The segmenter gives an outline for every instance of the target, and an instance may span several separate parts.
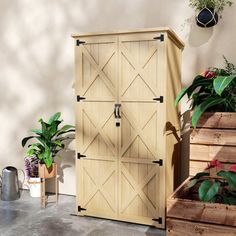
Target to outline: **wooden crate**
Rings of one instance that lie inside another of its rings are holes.
[[[167,236],[178,235],[186,235],[184,236],[200,235],[204,236],[211,235],[217,236],[224,235],[236,235],[236,206],[216,203],[206,203],[194,200],[188,199],[187,198],[189,191],[185,188],[189,180],[188,178],[174,193],[167,201]]]
[[[189,171],[191,176],[195,175],[197,172],[201,172],[207,167],[207,163],[212,160],[216,159],[222,162],[224,167],[222,168],[227,169],[229,165],[236,162],[236,113],[220,113],[222,112],[210,113],[211,112],[203,114],[198,123],[196,129],[191,128],[190,141],[190,169]]]

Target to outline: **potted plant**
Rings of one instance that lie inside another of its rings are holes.
[[[198,234],[201,235],[235,235],[236,231],[236,217],[235,219],[236,211],[236,165],[234,164],[226,168],[217,160],[213,160],[208,165],[205,171],[198,173],[193,177],[184,182],[168,200],[167,219],[167,236],[170,232],[171,235],[179,233],[185,230],[185,236]]]
[[[196,76],[192,83],[189,87],[183,89],[178,95],[175,102],[177,104],[186,94],[191,101],[190,108],[192,110],[191,117],[190,142],[189,172],[190,176],[194,176],[198,172],[202,171],[205,167],[206,163],[214,159],[217,159],[224,163],[236,163],[235,159],[236,151],[236,85],[236,67],[224,57],[226,65],[224,69],[214,68],[210,68],[201,74]]]
[[[61,113],[57,112],[46,122],[41,118],[39,122],[41,126],[41,129],[34,129],[30,130],[34,133],[34,135],[26,137],[22,140],[22,146],[24,147],[29,140],[33,139],[36,141],[28,145],[27,156],[31,157],[35,157],[39,162],[38,166],[39,178],[50,178],[56,176],[56,166],[54,160],[57,155],[59,151],[63,150],[65,147],[63,141],[67,139],[67,138],[63,136],[64,134],[75,131],[75,127],[71,125],[65,125],[60,128],[59,127],[63,120],[60,120]]]
[[[36,156],[27,156],[24,161],[25,165],[25,168],[26,176],[30,192],[31,197],[40,197],[41,195],[41,179],[39,178],[38,169],[38,160]]]
[[[212,112],[236,112],[236,67],[231,63],[224,57],[225,63],[226,65],[224,69],[212,67],[207,70],[201,74],[196,76],[190,86],[183,89],[181,91],[176,98],[175,105],[177,105],[184,95],[188,95],[188,99],[192,101],[190,107],[191,110],[193,110],[192,115],[192,124],[195,129],[199,120],[205,111]]]
[[[193,8],[197,11],[196,21],[198,26],[203,27],[211,27],[217,24],[218,22],[218,13],[221,18],[222,16],[221,14],[222,12],[226,6],[231,6],[233,2],[229,0],[189,0],[189,6]]]

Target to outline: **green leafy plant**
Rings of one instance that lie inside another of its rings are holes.
[[[222,165],[221,164],[218,160],[214,160],[210,162],[210,164],[207,169],[209,170],[215,168],[216,168],[216,175],[211,177],[210,172],[202,172],[198,173],[192,178],[187,187],[188,189],[192,189],[194,187],[198,186],[198,196],[200,201],[209,202],[226,203],[224,204],[236,205],[236,165],[231,165],[228,171],[222,170],[221,169]]]
[[[189,0],[189,6],[199,11],[206,7],[209,8],[214,9],[217,13],[221,13],[224,9],[226,6],[230,6],[234,3],[232,1],[228,0]]]
[[[212,112],[236,112],[236,70],[235,66],[231,63],[224,57],[225,63],[226,65],[224,69],[221,69],[213,67],[210,68],[201,74],[196,76],[190,86],[186,88],[183,88],[176,98],[175,105],[177,105],[184,96],[187,95],[189,100],[191,100],[190,109],[193,110],[192,119],[192,124],[194,128],[196,128],[198,121],[201,116],[205,111]]]
[[[32,157],[36,157],[39,161],[41,164],[45,164],[47,168],[51,168],[53,161],[54,163],[54,159],[59,151],[65,148],[63,141],[67,139],[64,135],[64,134],[75,131],[75,127],[71,125],[65,125],[59,129],[59,125],[64,121],[60,119],[61,113],[57,111],[46,123],[42,118],[38,120],[41,125],[41,129],[34,129],[30,130],[34,133],[34,135],[26,137],[22,139],[22,146],[24,147],[29,140],[34,139],[35,141],[28,146],[27,152],[27,156]]]

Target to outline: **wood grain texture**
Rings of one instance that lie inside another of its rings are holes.
[[[235,164],[236,162],[235,155],[236,157],[236,113],[225,113],[219,112],[211,113],[207,112],[203,114],[198,123],[198,129],[191,129],[190,140],[190,158],[189,171],[191,176],[195,174],[204,170],[207,165],[207,162],[216,159],[223,163],[224,163],[224,168],[227,169],[229,164]]]
[[[193,176],[200,172],[206,171],[206,169],[208,165],[209,162],[201,161],[190,161],[189,166],[189,175],[192,176]],[[225,171],[229,170],[229,168],[231,164],[226,163],[222,163],[222,168],[220,169],[225,170],[227,170]],[[218,171],[220,170],[219,168]]]
[[[215,225],[205,223],[193,222],[186,221],[169,218],[167,220],[167,236],[184,236],[182,235],[189,236],[197,235],[206,236],[213,236],[211,235],[218,236],[235,236],[236,234],[236,228],[234,227]]]
[[[236,163],[236,146],[228,146],[218,145],[216,146],[208,145],[190,144],[190,151],[191,155],[190,156],[190,160],[201,161],[208,161],[208,162],[214,159],[216,159],[224,163]]]
[[[216,128],[231,129],[236,129],[236,113],[231,112],[205,112],[200,118],[198,122],[197,127],[204,128],[211,128],[218,129]]]
[[[167,201],[167,218],[173,218],[183,220],[193,221],[201,223],[208,223],[220,225],[231,226],[236,226],[236,206],[216,203],[206,203],[194,200],[189,200],[184,197],[188,195],[188,191],[185,188],[189,180],[188,178],[175,192]]]
[[[182,50],[184,47],[184,42],[178,37],[174,31],[167,27],[161,27],[157,28],[149,28],[132,30],[124,31],[103,32],[98,32],[84,33],[72,34],[72,37],[76,39],[80,38],[89,37],[106,36],[129,34],[135,34],[137,35],[141,33],[156,33],[154,34],[163,33],[167,33],[168,36],[171,41],[175,44]]]
[[[156,103],[152,98],[160,96],[161,90],[159,85],[160,77],[158,73],[160,60],[164,57],[161,53],[162,44],[152,40],[155,34],[146,33],[142,34],[119,35],[119,63],[120,67],[119,72],[119,100],[121,103],[121,120],[120,139],[119,162],[119,207],[119,217],[124,220],[132,221],[134,218],[138,223],[153,224],[153,218],[164,217],[164,211],[161,207],[165,205],[165,202],[157,192],[161,188],[159,179],[164,179],[160,172],[161,168],[151,162],[157,159],[161,151],[161,147],[159,143],[160,137],[160,130],[157,126],[158,122],[161,122],[157,114],[159,110],[163,113],[163,106],[157,107]],[[163,224],[158,227],[164,227]],[[146,159],[146,162],[142,161]]]
[[[174,188],[174,181],[177,177],[178,171],[175,167],[175,161],[179,159],[179,152],[180,138],[178,108],[174,107],[174,98],[181,88],[180,83],[181,52],[182,46],[176,40],[173,34],[168,31],[156,31],[149,30],[137,32],[87,35],[82,36],[85,44],[75,47],[75,54],[76,94],[87,98],[76,104],[76,148],[77,152],[87,156],[76,161],[77,182],[77,189],[76,204],[88,210],[77,213],[81,215],[88,215],[150,225],[165,228],[166,197],[172,193]],[[114,106],[117,102],[121,105],[120,111],[121,119],[114,118]],[[154,40],[160,33],[164,34],[165,41]],[[161,96],[165,97],[163,103],[153,100]],[[152,163],[159,160],[163,159],[163,166]],[[153,220],[162,216],[162,224]],[[117,121],[121,126],[116,126]]]
[[[193,144],[204,144],[217,145],[236,146],[236,130],[232,130],[212,129],[192,129],[190,136],[190,143]]]

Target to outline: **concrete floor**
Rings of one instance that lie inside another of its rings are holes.
[[[49,204],[44,210],[40,206],[40,202],[38,198],[31,198],[28,191],[23,191],[20,200],[9,202],[0,201],[0,236],[78,236],[145,236],[164,236],[166,231],[139,225],[100,219],[89,217],[79,217],[69,215],[73,212],[75,205],[75,197],[71,196],[60,195],[58,205],[54,204]]]

